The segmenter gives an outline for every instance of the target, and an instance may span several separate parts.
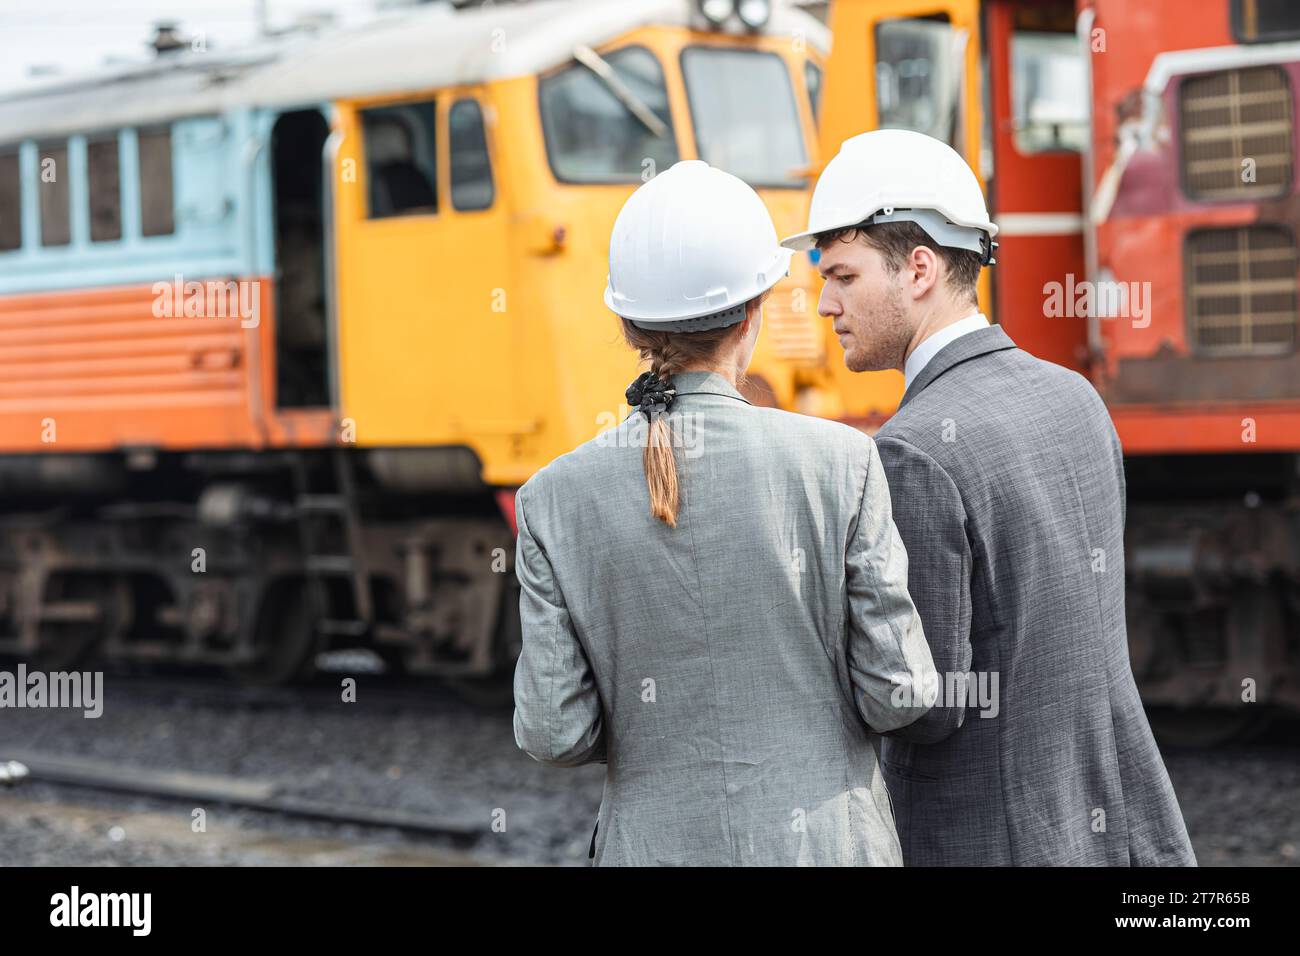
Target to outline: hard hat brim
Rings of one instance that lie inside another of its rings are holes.
[[[810,250],[815,247],[819,236],[862,225],[867,220],[855,218],[842,223],[827,225],[818,229],[805,231],[788,237],[780,241],[781,246],[797,252]],[[991,239],[998,234],[999,227],[991,221],[981,223],[961,222],[948,220],[949,228],[985,233]],[[966,248],[978,251],[968,244],[940,242],[944,237],[937,234],[938,230],[934,228],[928,228],[922,221],[921,226],[926,229],[934,239],[944,245],[950,245],[955,248]],[[881,219],[881,221],[916,220],[912,217],[900,214]],[[942,213],[935,211],[935,215],[942,216]]]
[[[620,308],[614,297],[608,282],[603,297],[606,307],[620,317],[636,322],[640,326],[663,326],[665,330],[672,330],[673,325],[726,312],[771,289],[788,275],[793,251],[787,248],[777,247],[769,270],[774,277],[742,295],[730,297],[726,300],[693,310],[688,309],[666,313],[646,314],[637,309]]]
[[[813,249],[816,245],[816,238],[822,231],[805,231],[786,238],[780,241],[781,246],[794,252],[801,252]]]

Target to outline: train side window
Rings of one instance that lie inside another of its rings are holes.
[[[38,189],[41,230],[41,245],[46,246],[58,246],[67,245],[71,242],[70,221],[68,150],[67,141],[55,145],[39,146]]]
[[[815,62],[810,60],[805,62],[805,82],[812,110],[814,121],[819,121],[819,110],[823,71]]]
[[[22,245],[21,218],[21,188],[19,155],[16,149],[0,150],[0,252],[18,250]]]
[[[491,207],[494,197],[494,185],[482,111],[478,102],[473,99],[462,99],[453,104],[448,116],[450,156],[451,194],[453,208],[462,211],[482,210]]]
[[[1300,9],[1293,0],[1233,0],[1231,7],[1231,17],[1232,31],[1238,42],[1247,43],[1274,42],[1300,38]]]
[[[370,218],[384,218],[407,215],[431,214],[437,211],[435,144],[436,105],[432,100],[363,110],[361,114],[368,192]]]
[[[122,236],[122,221],[120,201],[120,181],[119,140],[117,134],[108,137],[91,140],[87,145],[88,179],[88,196],[90,219],[90,237],[92,242],[120,240]]]
[[[649,49],[633,46],[610,52],[591,66],[574,63],[539,81],[539,101],[547,153],[554,174],[560,181],[580,183],[631,183],[641,181],[647,170],[665,170],[678,159],[662,65]],[[603,76],[593,71],[593,66],[603,68],[606,63],[610,74]]]
[[[1010,45],[1012,76],[1011,85],[1014,141],[1017,150],[1024,155],[1052,151],[1082,151],[1086,145],[1089,127],[1089,108],[1086,64],[1074,32],[1056,32],[1017,30],[1012,35]]]
[[[169,128],[141,129],[137,131],[141,206],[141,232],[143,236],[169,235],[175,232],[171,133]]]

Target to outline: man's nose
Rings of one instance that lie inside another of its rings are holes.
[[[839,304],[830,292],[830,286],[828,282],[823,288],[819,298],[818,309],[819,316],[828,317],[834,317],[839,315],[842,311]]]

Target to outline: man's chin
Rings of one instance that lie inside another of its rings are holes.
[[[845,351],[844,356],[845,365],[848,370],[855,373],[879,371],[894,367],[887,364],[877,356],[870,355],[859,349],[850,349]]]

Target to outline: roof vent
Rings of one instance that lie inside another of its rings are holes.
[[[180,33],[176,21],[157,21],[155,25],[155,33],[149,44],[157,56],[170,55],[189,47],[189,40]]]

